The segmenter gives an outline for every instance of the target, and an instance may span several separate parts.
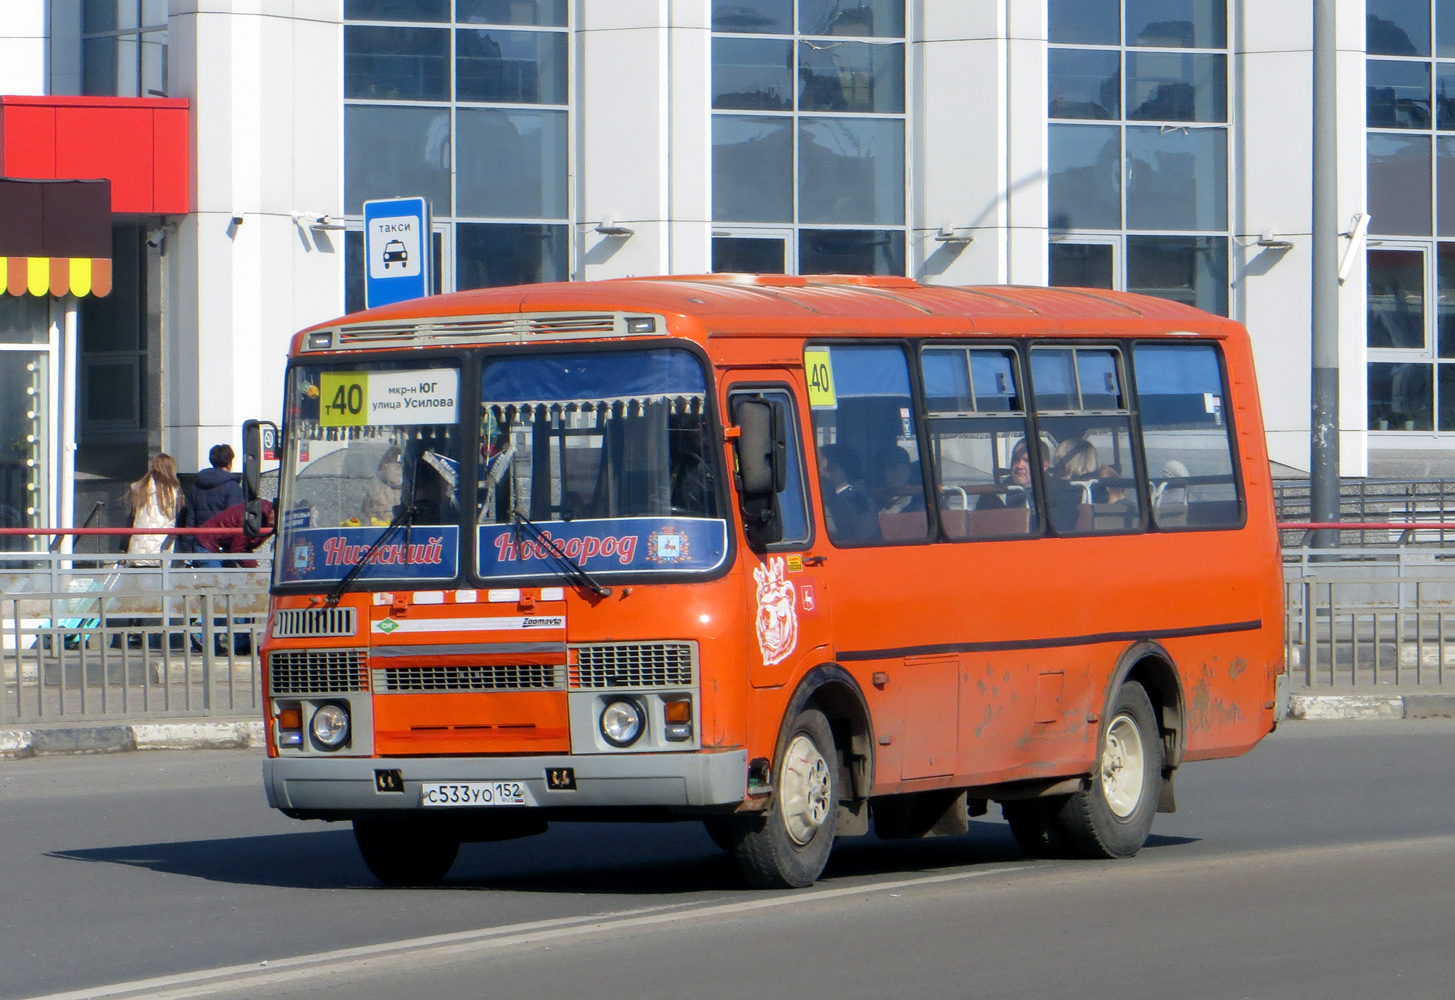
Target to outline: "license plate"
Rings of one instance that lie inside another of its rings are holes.
[[[421,794],[421,806],[428,807],[515,806],[532,806],[536,804],[526,784],[518,781],[486,781],[482,782],[423,782]]]

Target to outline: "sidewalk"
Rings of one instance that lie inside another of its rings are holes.
[[[39,755],[116,753],[142,750],[235,749],[261,748],[265,743],[262,719],[203,719],[154,721],[76,721],[40,724],[30,728],[0,728],[0,761],[27,758]],[[1292,693],[1288,721],[1370,720],[1455,718],[1455,693],[1391,693],[1366,691],[1336,694]]]

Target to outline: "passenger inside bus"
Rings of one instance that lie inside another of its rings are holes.
[[[403,469],[399,447],[389,446],[380,461],[373,480],[367,486],[362,506],[362,525],[367,526],[380,526],[389,524],[395,514],[395,509],[400,500],[403,481]]]
[[[1032,476],[1028,441],[1022,437],[1012,448],[1009,473],[1003,483],[1004,493],[988,493],[981,495],[976,504],[976,510],[1028,507],[1032,509],[1032,520],[1034,520],[1034,504],[1032,498]],[[1045,450],[1041,449],[1041,466],[1043,473],[1051,464]]]
[[[912,462],[907,452],[896,444],[881,450],[874,465],[879,479],[875,498],[880,512],[893,514],[925,511],[925,506],[922,480],[918,463]]]
[[[857,454],[842,445],[829,444],[818,447],[818,463],[824,508],[830,537],[836,542],[855,544],[878,541],[880,536],[875,509],[866,492],[854,483],[859,480],[860,464]]]
[[[1101,466],[1095,445],[1083,438],[1065,440],[1058,445],[1050,476],[1047,480],[1047,501],[1052,525],[1059,533],[1090,529],[1091,488]],[[1086,507],[1087,517],[1082,519],[1082,507]]]

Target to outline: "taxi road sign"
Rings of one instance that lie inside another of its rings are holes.
[[[365,302],[368,308],[425,296],[431,287],[432,271],[429,203],[422,197],[368,201],[364,203]]]

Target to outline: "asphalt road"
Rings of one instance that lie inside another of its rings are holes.
[[[532,840],[466,846],[446,885],[433,891],[380,889],[358,859],[348,827],[290,821],[266,809],[252,752],[158,752],[0,762],[0,1000],[144,982],[124,995],[332,998],[591,996],[597,998],[706,996],[1027,997],[1094,995],[1159,998],[1448,997],[1455,993],[1450,948],[1455,916],[1455,721],[1422,722],[1290,723],[1244,759],[1190,765],[1178,774],[1178,814],[1159,816],[1151,843],[1136,859],[1119,862],[1025,862],[998,817],[975,822],[969,836],[924,842],[842,841],[820,886],[797,893],[750,892],[697,825],[559,826]]]

